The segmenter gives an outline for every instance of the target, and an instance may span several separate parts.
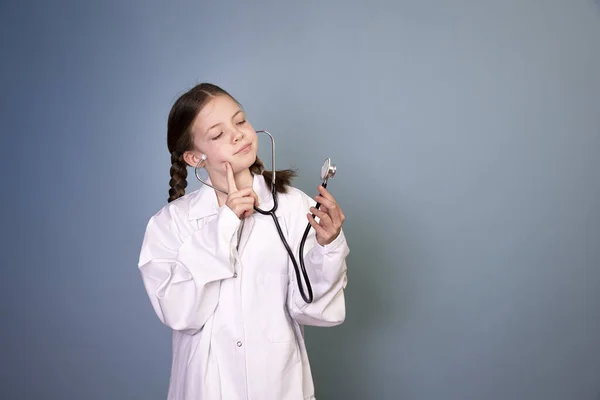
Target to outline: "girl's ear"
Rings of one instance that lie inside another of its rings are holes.
[[[183,155],[184,161],[190,166],[194,168],[197,166],[199,162],[203,162],[207,159],[207,158],[206,154],[201,154],[201,157],[198,157],[194,152],[190,151],[186,151]],[[201,163],[200,167],[202,167],[202,163]]]

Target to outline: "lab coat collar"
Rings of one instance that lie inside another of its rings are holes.
[[[202,184],[201,188],[192,194],[188,216],[188,220],[196,220],[217,214],[219,208],[215,190],[208,186]],[[265,179],[262,175],[253,175],[253,188],[259,199],[259,208],[266,210],[270,210],[274,205],[271,191],[267,185]],[[212,184],[209,177],[205,182]]]

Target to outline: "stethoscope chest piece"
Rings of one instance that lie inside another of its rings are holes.
[[[324,163],[321,170],[321,180],[325,183],[329,178],[333,178],[336,172],[336,167],[335,165],[331,163],[331,159],[327,158]]]

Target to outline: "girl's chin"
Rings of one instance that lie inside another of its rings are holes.
[[[253,165],[256,160],[256,156],[255,155],[252,157],[244,157],[243,159],[237,158],[232,164],[234,172],[239,172],[248,169]]]

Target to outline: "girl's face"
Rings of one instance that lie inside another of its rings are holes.
[[[257,147],[257,134],[251,125],[246,119],[244,112],[234,100],[227,96],[221,95],[215,97],[205,105],[192,124],[191,132],[195,150],[187,156],[194,167],[204,153],[207,157],[203,165],[208,171],[225,174],[225,163],[229,161],[235,173],[248,168],[256,161]]]

